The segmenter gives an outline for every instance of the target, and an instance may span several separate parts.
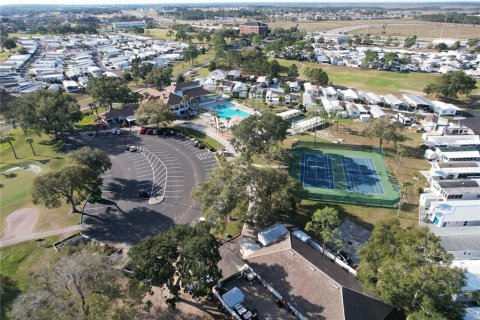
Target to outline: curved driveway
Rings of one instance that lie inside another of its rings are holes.
[[[125,133],[118,136],[105,133],[87,141],[88,145],[102,149],[110,155],[112,162],[112,168],[103,176],[104,182],[101,195],[105,200],[99,203],[87,204],[84,211],[83,222],[86,235],[100,242],[130,246],[147,236],[153,236],[175,224],[186,224],[196,222],[201,216],[198,204],[191,199],[191,192],[193,187],[206,179],[208,172],[214,169],[217,165],[216,155],[207,150],[200,150],[192,146],[191,141],[183,136],[171,137],[161,137],[140,135],[136,133]],[[158,204],[149,204],[149,199],[140,198],[138,193],[142,189],[151,190],[152,185],[157,194],[164,195],[164,201]],[[152,158],[158,158],[166,168],[165,173],[157,171],[163,170],[161,166],[152,166],[145,154]],[[147,151],[133,153],[125,150],[127,145],[135,145],[141,147]]]

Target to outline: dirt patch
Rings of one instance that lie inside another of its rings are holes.
[[[29,170],[36,174],[42,173],[43,169],[41,166],[31,164],[27,164],[29,165],[16,166],[5,171],[6,172],[12,172],[20,169]]]
[[[38,214],[37,210],[33,208],[24,208],[15,211],[8,215],[6,219],[7,226],[6,227],[6,231],[4,235],[0,240],[4,241],[15,238],[29,235],[33,233],[33,229],[36,223]]]

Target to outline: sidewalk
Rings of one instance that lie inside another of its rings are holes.
[[[29,235],[18,237],[12,238],[8,240],[4,241],[0,241],[0,248],[26,241],[39,239],[55,235],[63,234],[66,233],[81,230],[82,226],[80,224],[76,225],[60,229],[57,229],[43,232],[33,233]]]

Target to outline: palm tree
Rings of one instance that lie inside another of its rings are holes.
[[[8,143],[10,146],[14,154],[16,160],[17,159],[18,159],[17,155],[13,146],[12,141],[13,141],[16,139],[12,136],[1,136],[0,139],[0,143]]]
[[[29,144],[32,150],[33,155],[37,156],[36,155],[35,151],[32,145],[33,141],[33,139],[32,138],[28,138],[24,141]]]
[[[214,113],[213,115],[215,122],[215,129],[218,130],[218,124],[219,118],[218,114]]]

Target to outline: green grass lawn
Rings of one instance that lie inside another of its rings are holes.
[[[173,70],[172,74],[175,76],[181,73],[184,73],[193,68],[197,66],[199,66],[208,62],[214,58],[215,54],[213,50],[209,50],[204,54],[199,55],[195,62],[193,66],[188,62],[186,61],[177,61],[173,63]]]
[[[81,120],[75,124],[75,128],[80,131],[95,131],[97,127],[97,125],[93,123],[96,117],[92,114],[85,114]]]
[[[149,36],[157,38],[162,40],[173,41],[174,39],[174,35],[172,38],[168,38],[167,35],[169,29],[154,28],[150,28],[145,30],[146,31],[146,35]],[[174,33],[175,35],[175,30]]]
[[[40,205],[33,205],[30,192],[35,177],[49,170],[58,168],[64,164],[66,156],[57,152],[63,143],[51,139],[51,137],[44,135],[39,136],[34,134],[25,135],[21,130],[17,129],[9,133],[16,138],[12,143],[19,159],[16,160],[11,149],[7,143],[1,145],[0,150],[0,190],[1,194],[0,213],[0,221],[2,221],[2,234],[5,227],[5,220],[6,216],[15,210],[28,207],[37,209],[39,213],[37,224],[34,229],[36,231],[43,231],[72,225],[79,222],[79,216],[73,216],[68,213],[70,209],[68,205],[53,209],[48,209]],[[33,155],[30,145],[25,142],[25,138],[33,138],[33,147],[37,155]]]
[[[3,52],[0,52],[0,62],[2,62],[4,61],[21,48],[19,47],[17,47],[10,50],[10,51],[5,49]]]
[[[199,131],[190,128],[180,127],[175,127],[175,130],[181,132],[185,135],[194,138],[199,141],[206,145],[211,149],[214,148],[212,149],[218,150],[223,148],[223,145],[214,139]]]
[[[306,67],[310,67],[321,68],[326,71],[330,79],[334,85],[347,87],[357,89],[364,91],[371,91],[380,94],[385,94],[390,93],[398,95],[405,92],[409,92],[422,93],[424,87],[428,84],[435,81],[440,75],[434,74],[416,72],[404,73],[381,71],[368,69],[344,67],[328,65],[322,65],[315,63],[294,61],[281,59],[276,59],[282,67],[281,75],[286,76],[287,69],[291,64],[295,63],[299,69],[300,77],[304,79],[304,71]],[[478,88],[472,94],[480,94],[480,80],[476,83]]]
[[[45,264],[49,263],[57,257],[57,253],[50,246],[61,238],[54,236],[45,239],[44,245],[39,245],[34,241],[30,241],[0,249],[0,274],[10,280],[8,283],[2,284],[2,294],[0,298],[1,303],[0,314],[0,319],[6,319],[10,311],[11,305],[16,297],[23,291],[28,289],[31,284],[32,278],[32,273],[41,271]]]

